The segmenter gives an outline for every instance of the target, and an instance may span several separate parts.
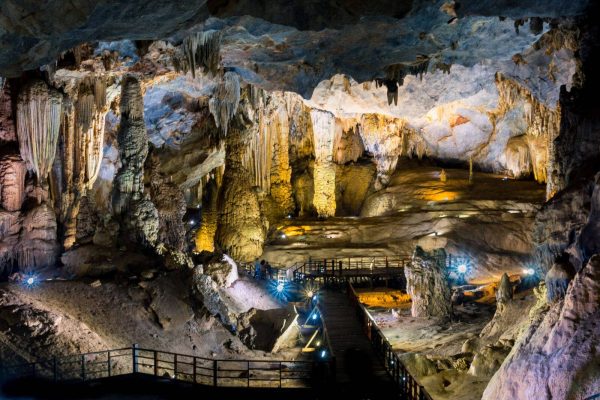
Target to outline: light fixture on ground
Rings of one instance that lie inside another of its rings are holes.
[[[463,274],[465,274],[467,272],[467,268],[466,264],[460,264],[457,268],[458,273]]]

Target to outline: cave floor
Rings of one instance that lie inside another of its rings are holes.
[[[280,350],[277,354],[248,349],[237,336],[232,335],[222,324],[204,310],[197,308],[190,294],[189,284],[176,273],[170,273],[151,281],[132,282],[101,278],[101,285],[93,285],[94,280],[55,280],[38,282],[32,288],[20,283],[0,283],[0,342],[10,345],[11,351],[3,356],[5,360],[12,359],[17,363],[27,360],[49,358],[56,355],[74,354],[127,347],[136,342],[141,347],[207,357],[217,357],[231,359],[295,359],[302,356],[299,348],[294,347]],[[235,294],[239,297],[236,301],[242,312],[254,306],[259,309],[273,309],[282,307],[281,303],[270,297],[264,289],[259,288],[254,280],[242,277],[230,288],[231,295]]]

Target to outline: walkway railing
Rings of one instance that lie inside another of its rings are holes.
[[[17,365],[0,365],[0,379],[4,381],[19,378],[40,378],[55,381],[87,381],[137,373],[169,378],[174,380],[216,387],[302,388],[324,383],[330,378],[328,365],[322,366],[325,362],[311,361],[257,360],[236,360],[214,359],[141,348],[135,345],[130,348],[125,348],[60,357]]]
[[[285,274],[288,280],[292,280],[297,282],[301,282],[307,279],[322,278],[324,279],[342,277],[345,275],[355,275],[374,276],[387,274],[392,275],[401,274],[401,271],[412,262],[412,255],[407,254],[392,256],[364,257],[345,257],[318,259],[311,259],[305,262],[295,264],[286,269]],[[459,264],[468,264],[470,259],[458,257],[448,254],[442,262],[450,269],[456,268]]]
[[[366,334],[371,342],[376,353],[381,359],[385,367],[399,390],[401,399],[416,400],[432,400],[431,396],[425,391],[424,387],[417,382],[403,365],[399,357],[393,350],[391,345],[370,314],[364,306],[360,302],[357,294],[350,282],[348,285],[348,295],[351,301],[355,306],[358,318],[360,319]]]

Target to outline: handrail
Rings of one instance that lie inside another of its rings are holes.
[[[86,381],[131,374],[142,374],[165,377],[166,376],[174,380],[208,386],[231,387],[301,388],[306,388],[317,379],[326,381],[330,376],[314,373],[328,369],[319,368],[319,364],[326,364],[326,362],[308,360],[216,359],[144,348],[135,345],[131,347],[64,356],[27,363],[10,365],[0,364],[0,380],[25,377],[44,378],[55,381]]]
[[[393,348],[368,311],[360,302],[357,294],[352,284],[348,281],[348,295],[352,304],[356,307],[357,316],[361,321],[367,335],[373,346],[376,353],[381,359],[387,372],[389,373],[400,392],[400,398],[405,398],[409,400],[432,400],[431,396],[425,390],[408,371],[398,356],[393,350]]]

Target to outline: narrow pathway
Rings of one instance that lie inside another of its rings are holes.
[[[377,392],[391,391],[393,386],[392,380],[374,351],[374,350],[356,315],[356,310],[344,292],[327,290],[320,294],[319,307],[328,335],[331,348],[336,359],[336,379],[339,384],[352,386],[359,383],[357,379],[362,380],[362,385],[370,383],[372,388],[377,388]]]

